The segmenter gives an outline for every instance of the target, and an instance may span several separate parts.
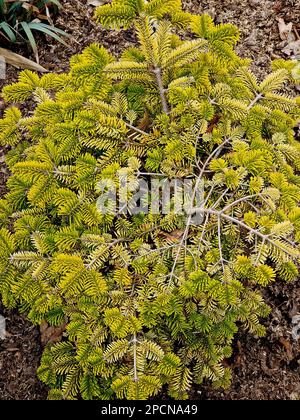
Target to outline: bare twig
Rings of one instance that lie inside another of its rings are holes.
[[[220,260],[222,265],[223,274],[225,274],[225,269],[223,255],[222,245],[221,238],[221,218],[222,217],[218,216],[218,243],[220,256]]]
[[[204,174],[207,167],[211,161],[225,146],[227,144],[231,141],[231,138],[227,138],[210,154],[205,162],[199,175],[199,178],[202,178],[203,174]]]
[[[158,86],[162,104],[164,112],[167,114],[169,114],[169,108],[166,97],[163,82],[161,68],[157,67],[153,70],[153,72],[156,77],[157,84]]]
[[[262,194],[255,194],[253,195],[245,196],[245,197],[238,199],[232,203],[231,203],[225,207],[222,211],[222,212],[226,213],[225,212],[233,207],[238,204],[249,200],[253,198],[262,197]]]
[[[218,211],[210,209],[201,209],[203,212],[217,216],[222,218],[235,224],[236,224],[252,233],[254,235],[266,241],[275,247],[281,250],[287,254],[289,254],[286,249],[285,249],[271,239],[270,235],[264,234],[259,231],[259,230],[252,228],[243,222],[233,217],[226,214],[222,211]]]
[[[254,265],[257,266],[259,262],[262,252],[264,245],[266,240],[264,238],[262,243],[258,254]]]
[[[126,126],[132,130],[142,135],[150,136],[148,135],[150,134],[146,132],[126,122],[125,121]]]
[[[137,345],[138,341],[136,335],[136,333],[134,333],[133,340],[132,339],[133,346],[133,350],[134,368],[134,379],[133,377],[134,382],[138,382],[139,380],[137,368]]]
[[[197,179],[193,192],[191,199],[191,204],[188,213],[188,218],[185,231],[183,236],[175,258],[172,268],[170,276],[170,283],[174,275],[175,271],[179,258],[181,250],[185,243],[188,237],[190,227],[192,220],[194,206],[194,202],[196,197],[197,192],[202,181],[203,176],[207,167],[211,161],[225,146],[227,144],[231,141],[231,138],[226,138],[208,157],[205,162]],[[201,208],[197,210],[201,210]]]
[[[261,93],[259,93],[249,105],[248,108],[248,110],[251,110],[256,104],[259,100],[263,98],[263,94]]]

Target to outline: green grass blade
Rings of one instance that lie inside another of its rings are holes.
[[[4,0],[0,0],[0,13],[3,14],[6,12],[6,1]]]
[[[70,34],[69,34],[62,30],[56,27],[45,23],[39,22],[40,23],[32,22],[30,24],[31,26],[36,25],[40,26],[38,27],[43,27],[50,30],[56,32],[54,33],[60,34],[62,35],[70,38],[71,37]]]
[[[16,42],[17,40],[15,32],[11,29],[10,25],[6,22],[1,22],[0,25],[0,29],[4,30],[3,31],[8,37],[11,42]]]
[[[44,33],[50,36],[54,39],[61,43],[67,47],[68,47],[68,45],[56,32],[56,28],[49,25],[42,24],[38,23],[31,23],[27,25],[31,28],[30,29],[39,31]]]
[[[55,5],[60,8],[62,7],[61,3],[57,0],[45,0],[45,4],[48,5],[46,4],[51,4],[51,3]]]
[[[39,63],[38,50],[37,45],[33,34],[31,30],[31,28],[27,22],[20,22],[20,24],[24,31],[27,37],[33,51],[35,55],[37,63],[38,61]]]

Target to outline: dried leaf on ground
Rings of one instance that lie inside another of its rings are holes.
[[[295,41],[291,42],[284,48],[282,49],[283,53],[289,56],[292,56],[297,59],[300,59],[300,40]]]
[[[0,340],[4,340],[6,337],[6,318],[4,316],[0,315]]]
[[[13,65],[15,67],[24,69],[28,69],[40,72],[47,72],[47,70],[46,69],[35,62],[24,57],[9,50],[2,48],[0,48],[0,56],[4,57],[6,63]]]
[[[100,6],[106,3],[106,1],[104,0],[88,0],[87,5],[96,6],[94,7]]]
[[[288,41],[294,41],[295,39],[295,37],[293,33],[293,23],[291,22],[287,24],[285,22],[283,18],[278,18],[278,25],[280,36],[280,37],[283,41],[287,40]]]
[[[63,336],[63,334],[66,328],[67,323],[62,324],[62,325],[57,327],[51,326],[46,322],[45,321],[40,325],[41,341],[42,345],[44,346],[49,343],[55,343],[60,342]]]

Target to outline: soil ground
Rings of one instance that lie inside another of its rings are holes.
[[[208,383],[192,391],[191,398],[206,400],[300,400],[300,340],[296,341],[292,337],[292,319],[300,310],[300,282],[288,285],[277,284],[265,291],[265,299],[272,308],[272,313],[266,322],[267,334],[262,340],[240,332],[236,339],[233,357],[226,362],[233,370],[232,386],[227,390],[213,390]],[[293,22],[296,36],[300,31],[300,0],[185,0],[184,4],[187,10],[195,12],[206,12],[213,16],[217,23],[233,23],[239,26],[241,33],[241,40],[237,49],[240,55],[253,59],[253,69],[260,78],[269,71],[271,61],[279,57],[289,58],[283,52],[286,42],[281,40],[278,28],[278,18],[283,18],[286,23]],[[44,385],[40,383],[35,374],[41,356],[42,348],[39,331],[15,311],[5,309],[0,305],[0,313],[7,318],[7,330],[9,334],[6,340],[0,342],[0,400],[36,400],[46,398],[47,391]],[[67,70],[70,57],[93,42],[99,42],[117,54],[135,41],[130,31],[119,33],[101,29],[92,21],[93,7],[86,5],[87,0],[60,0],[64,7],[56,22],[57,26],[67,31],[71,36],[68,48],[49,39],[40,44],[40,63],[49,70],[59,72]],[[0,195],[4,193],[7,174],[4,164],[3,150],[0,150]],[[0,82],[0,87],[17,79],[18,71],[12,67],[8,69],[6,80]],[[30,57],[30,51],[23,48],[23,53]],[[0,114],[4,106],[0,103]],[[16,47],[17,53],[22,51]]]

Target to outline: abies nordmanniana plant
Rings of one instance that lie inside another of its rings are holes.
[[[53,399],[146,399],[166,391],[171,398],[184,399],[193,385],[209,379],[216,386],[229,386],[230,373],[222,361],[231,355],[232,340],[239,326],[259,336],[265,333],[259,319],[269,312],[259,289],[275,281],[294,281],[298,275],[300,227],[300,150],[293,131],[300,114],[297,100],[280,93],[292,81],[296,62],[275,61],[271,74],[261,83],[249,69],[249,61],[237,57],[233,48],[238,39],[238,30],[232,25],[215,26],[208,15],[197,16],[183,12],[177,0],[121,1],[98,8],[97,19],[105,26],[135,28],[140,46],[126,50],[118,61],[99,45],[91,45],[80,55],[72,58],[70,73],[61,75],[49,74],[40,77],[28,71],[21,73],[18,83],[6,87],[3,93],[6,101],[23,103],[30,99],[36,103],[33,114],[23,115],[17,106],[8,107],[0,123],[2,144],[12,146],[5,159],[12,173],[7,183],[8,193],[0,202],[0,291],[5,305],[19,307],[36,325],[45,320],[52,325],[67,324],[63,342],[46,347],[38,374],[51,388],[49,397]],[[132,195],[138,179],[148,180],[150,173],[168,179],[192,179],[194,191],[203,182],[204,202],[196,211],[203,215],[203,223],[197,225],[191,222],[191,215],[179,215],[171,209],[170,214],[104,214],[97,210],[98,184],[103,178],[118,182],[120,174],[127,174]]]

